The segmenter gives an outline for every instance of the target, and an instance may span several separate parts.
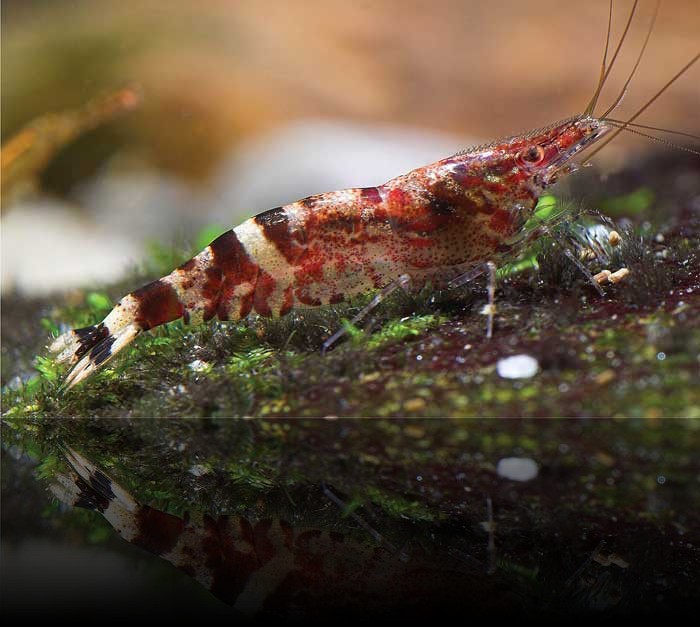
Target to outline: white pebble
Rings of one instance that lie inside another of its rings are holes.
[[[529,355],[521,354],[504,358],[498,361],[496,366],[497,372],[501,377],[509,379],[529,378],[534,376],[539,369],[539,365],[536,359]]]
[[[496,471],[499,476],[515,481],[528,481],[536,477],[538,473],[538,466],[534,460],[527,458],[521,458],[512,457],[500,459],[497,464]]]
[[[208,474],[211,472],[210,468],[204,465],[199,464],[195,464],[190,468],[188,472],[196,477],[200,477]]]
[[[194,372],[202,372],[207,371],[210,367],[210,363],[197,359],[188,364],[188,367]]]

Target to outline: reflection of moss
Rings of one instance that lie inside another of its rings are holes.
[[[582,508],[609,522],[605,508],[614,508],[619,521],[634,521],[642,510],[647,520],[674,520],[678,514],[673,507],[653,507],[648,495],[662,491],[669,505],[677,501],[689,515],[700,494],[690,489],[698,472],[696,452],[700,436],[700,421],[545,421],[449,420],[297,421],[163,420],[159,421],[101,420],[54,421],[8,418],[2,423],[4,447],[15,445],[41,460],[37,475],[46,480],[65,469],[60,447],[68,445],[82,452],[145,502],[178,513],[190,509],[231,513],[257,508],[287,507],[310,492],[319,500],[324,485],[345,503],[344,510],[313,508],[319,516],[337,517],[352,512],[365,516],[372,503],[391,518],[430,522],[466,514],[478,522],[485,516],[484,497],[490,494],[496,499],[501,517],[506,511],[521,512],[533,507],[528,515],[547,519],[557,509]],[[518,498],[495,490],[496,460],[513,455],[533,457],[542,470],[537,482],[522,487],[512,484]],[[660,475],[668,475],[669,484],[659,482]]]
[[[384,511],[393,516],[402,517],[416,521],[429,521],[434,522],[440,519],[439,511],[426,508],[418,499],[414,500],[409,500],[405,498],[394,495],[387,494],[380,490],[375,488],[368,488],[366,492],[366,499],[372,502],[379,503]]]
[[[579,580],[574,575],[604,539],[603,554],[618,553],[638,575],[620,579],[626,602],[648,602],[662,593],[666,604],[696,598],[696,582],[688,575],[698,555],[689,533],[699,525],[700,493],[697,487],[700,420],[587,421],[557,420],[157,420],[50,420],[8,418],[2,421],[3,447],[26,451],[41,461],[38,474],[46,482],[67,469],[60,453],[63,445],[79,450],[144,503],[175,513],[242,515],[253,521],[277,516],[298,527],[325,528],[394,547],[410,556],[443,551],[456,561],[483,577],[490,557],[487,547],[487,498],[492,502],[496,573],[502,595],[516,593],[523,603],[542,612],[542,604],[570,612],[573,601],[589,606],[580,595],[594,589],[597,582],[621,573],[595,564]],[[98,544],[115,538],[106,523],[92,512],[74,511],[68,516],[44,505],[45,525],[53,524]],[[525,455],[538,463],[538,477],[524,484],[505,480],[494,472],[499,458]],[[620,599],[606,599],[605,607],[612,609]],[[589,607],[600,611],[600,595]]]
[[[23,420],[10,418],[2,424],[6,445],[15,444],[43,460],[38,474],[50,478],[63,464],[59,447],[67,444],[84,452],[108,472],[135,480],[144,476],[137,489],[149,493],[155,485],[166,492],[187,491],[192,482],[191,498],[204,498],[194,486],[222,471],[235,483],[246,485],[260,483],[256,489],[282,485],[291,486],[298,480],[300,471],[307,479],[327,481],[330,485],[338,480],[337,471],[348,462],[353,472],[343,471],[343,476],[355,481],[357,490],[397,479],[390,474],[370,480],[378,469],[405,468],[405,481],[418,487],[431,481],[429,474],[441,465],[469,453],[463,460],[468,467],[480,460],[494,460],[501,456],[527,451],[542,460],[553,454],[560,462],[576,467],[581,461],[580,455],[597,454],[591,461],[591,472],[607,473],[619,460],[609,458],[629,438],[634,438],[639,447],[633,455],[651,461],[657,457],[652,452],[670,441],[676,442],[674,457],[692,454],[700,423],[695,421],[600,423],[493,421],[435,421],[425,420],[385,421],[256,421],[200,420],[138,421],[88,420],[66,421]],[[560,444],[572,439],[575,456],[568,459]],[[617,433],[619,440],[607,438]]]

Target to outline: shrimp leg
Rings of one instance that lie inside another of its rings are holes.
[[[410,285],[411,277],[407,274],[403,274],[399,278],[388,285],[375,295],[369,303],[364,307],[351,319],[350,324],[354,325],[362,319],[392,293],[397,289],[400,288],[406,291]],[[344,325],[324,342],[322,348],[322,354],[325,354],[330,347],[338,341],[341,337],[347,333],[347,329]]]
[[[495,300],[495,293],[497,277],[496,272],[496,264],[490,260],[465,272],[449,282],[448,287],[455,288],[464,285],[469,282],[480,276],[485,272],[488,272],[488,281],[487,285],[488,297],[488,303],[483,307],[482,312],[487,315],[487,331],[486,335],[487,339],[491,339],[493,332],[493,322],[496,311]]]

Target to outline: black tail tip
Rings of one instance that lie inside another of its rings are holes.
[[[109,337],[110,333],[108,329],[102,322],[97,325],[85,327],[73,330],[73,334],[77,337],[78,347],[75,352],[75,357],[80,358],[94,347],[99,344],[104,340]]]

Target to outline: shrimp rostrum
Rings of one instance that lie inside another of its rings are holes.
[[[70,387],[84,380],[145,331],[180,318],[192,324],[215,319],[236,321],[254,312],[267,317],[283,316],[294,308],[339,303],[368,290],[380,290],[380,297],[399,286],[417,289],[429,282],[437,288],[460,284],[494,267],[514,254],[524,238],[524,224],[532,217],[539,197],[562,176],[575,171],[574,157],[614,130],[594,153],[624,129],[644,135],[633,121],[700,57],[698,53],[631,117],[624,121],[608,117],[629,85],[651,33],[651,26],[635,65],[617,99],[602,116],[593,112],[634,16],[636,1],[609,64],[607,43],[597,88],[584,112],[540,129],[472,148],[374,186],[322,193],[259,214],[217,238],[199,254],[163,277],[123,297],[101,323],[62,334],[50,347],[60,361],[73,365],[66,382]],[[487,334],[490,335],[494,308],[490,308]],[[607,33],[610,40],[611,7]]]

